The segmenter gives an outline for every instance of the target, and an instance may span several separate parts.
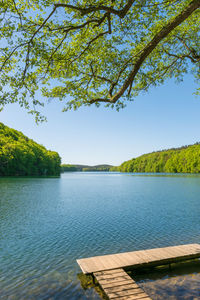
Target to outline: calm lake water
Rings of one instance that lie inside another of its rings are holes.
[[[77,277],[80,270],[76,262],[77,258],[157,247],[191,243],[200,243],[200,176],[173,175],[173,176],[109,173],[65,173],[59,178],[0,178],[0,300],[45,299],[100,299],[97,293],[92,289],[83,290]],[[158,278],[143,280],[141,282],[147,292],[151,293],[154,299],[200,299],[200,268],[198,263],[195,270],[180,273],[170,278],[167,273]],[[164,284],[160,284],[161,280]]]

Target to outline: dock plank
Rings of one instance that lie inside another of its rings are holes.
[[[124,297],[120,297],[117,299],[122,300],[150,300],[152,299],[148,296],[134,295],[129,295],[128,297],[128,295]]]
[[[108,298],[112,300],[123,299],[144,299],[142,298],[150,299],[148,296],[135,282],[123,269],[119,269],[117,270],[112,270],[104,271],[103,274],[99,272],[94,272],[94,275],[98,281],[100,285],[108,297]],[[132,297],[134,296],[135,298]]]
[[[143,267],[146,266],[154,266],[173,263],[196,258],[200,258],[200,244],[187,244],[189,245],[184,245],[150,249],[121,253],[78,259],[77,262],[82,270],[85,274],[93,273],[97,280],[109,299],[118,300],[149,300],[151,299],[123,269]]]
[[[120,270],[122,269],[111,269],[113,270],[109,270],[103,271],[95,272],[96,275],[104,275],[115,274],[123,272]]]
[[[110,273],[102,275],[100,275],[96,274],[95,277],[99,280],[104,280],[109,279],[107,280],[120,277],[124,277],[124,273],[122,272],[118,273],[120,272],[116,273]]]
[[[117,299],[115,298],[119,299],[121,297],[130,296],[134,295],[135,296],[139,296],[141,299],[141,297],[145,297],[147,296],[140,288],[139,291],[135,290],[128,290],[120,292],[116,292],[108,293],[107,294],[110,299]]]
[[[129,252],[94,257],[78,259],[77,261],[84,274],[91,273],[100,271],[117,269],[129,267],[136,267],[145,265],[149,265],[155,263],[165,263],[163,262],[172,263],[178,261],[182,259],[187,259],[200,257],[200,244],[190,244],[188,245],[173,246],[171,247],[159,248]]]
[[[129,280],[123,281],[125,280],[118,282],[103,283],[101,283],[101,286],[104,288],[108,288],[121,286],[131,284],[133,283],[133,280],[131,279]]]
[[[129,279],[130,277],[125,275],[124,276],[111,278],[107,279],[102,279],[104,280],[100,279],[97,279],[98,281],[102,283],[102,285],[104,284],[115,283],[122,282],[126,282],[126,280],[131,280]]]
[[[113,286],[109,288],[104,287],[104,289],[106,292],[110,292],[114,291],[114,292],[127,290],[132,289],[138,289],[138,285],[133,281],[133,283],[128,284],[114,287]]]

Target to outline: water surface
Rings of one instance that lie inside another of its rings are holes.
[[[76,263],[77,258],[157,247],[161,247],[192,243],[200,243],[200,176],[175,175],[171,176],[159,175],[138,175],[114,173],[65,173],[59,178],[0,178],[0,299],[5,300],[32,299],[36,300],[53,299],[100,299],[93,289],[83,290],[76,274],[81,271]],[[189,287],[194,283],[190,283],[184,291],[184,295],[192,295]],[[153,289],[154,300],[162,292]],[[181,299],[178,294],[172,299]],[[200,285],[199,274],[196,283]]]

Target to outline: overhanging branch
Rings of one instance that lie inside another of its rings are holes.
[[[132,84],[140,68],[145,60],[151,53],[162,40],[166,37],[178,26],[185,20],[196,10],[200,7],[200,0],[193,0],[183,11],[170,22],[159,31],[154,37],[146,46],[141,53],[134,66],[124,83],[117,93],[111,98],[109,102],[114,103],[119,99]]]
[[[117,10],[110,6],[98,5],[100,6],[93,6],[83,7],[71,5],[70,4],[60,3],[54,4],[55,8],[62,7],[74,10],[75,11],[79,11],[82,16],[87,15],[94,12],[103,11],[116,15],[121,18],[124,18],[127,13],[135,1],[136,0],[129,0],[127,4],[125,5],[123,9],[119,10]]]

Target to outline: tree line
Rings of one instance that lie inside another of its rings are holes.
[[[95,171],[102,171],[107,172],[105,171],[110,171],[110,169],[114,166],[108,165],[98,165],[94,166],[82,165],[63,164],[62,163],[61,168],[62,172],[74,172],[78,171],[80,172],[84,171],[82,172]]]
[[[0,123],[0,176],[40,176],[42,175],[47,176],[51,175],[56,176],[60,174],[60,167],[61,159],[58,153],[53,151],[48,150],[43,146],[38,144],[24,135],[20,132],[16,130],[10,128],[6,126],[2,123]]]
[[[143,155],[124,162],[118,167],[114,169],[123,172],[151,172],[155,173],[156,172],[161,173],[159,172],[174,173],[200,173],[200,144],[196,142],[196,144],[172,149],[155,152]]]

